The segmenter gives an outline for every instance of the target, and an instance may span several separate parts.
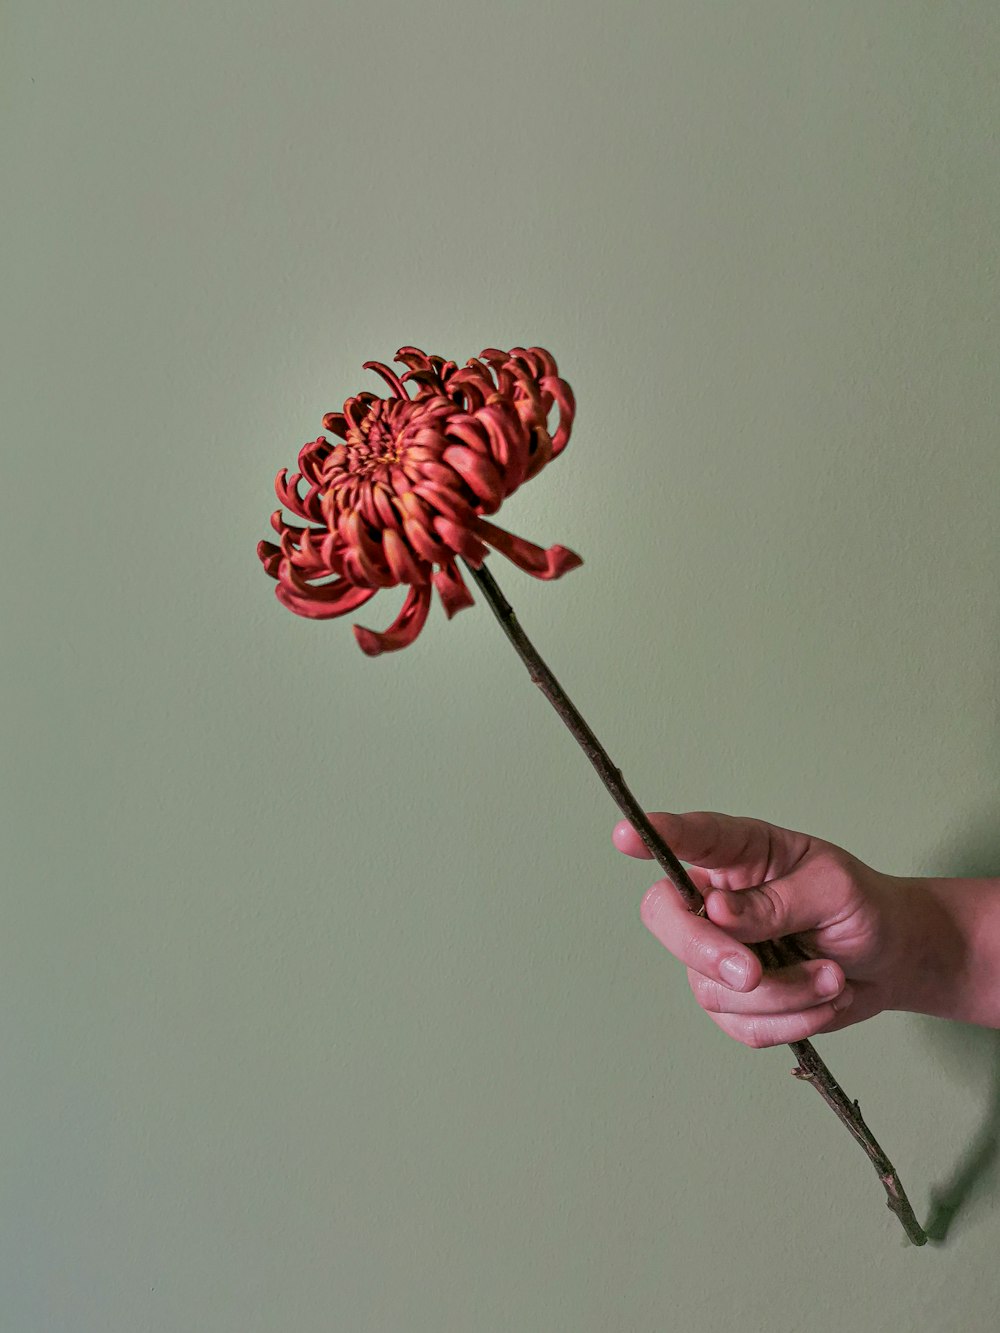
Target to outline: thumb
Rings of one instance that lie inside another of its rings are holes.
[[[790,873],[805,857],[812,842],[811,837],[760,820],[702,811],[677,814],[662,812],[649,813],[647,817],[677,857],[691,865],[713,871],[708,879],[712,887],[733,890],[744,889]],[[651,859],[651,855],[630,823],[621,820],[614,829],[613,842],[624,854],[643,859]]]

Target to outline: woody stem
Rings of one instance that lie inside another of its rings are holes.
[[[477,568],[462,560],[528,671],[531,679],[543,692],[586,754],[605,787],[692,913],[706,915],[701,895],[674,853],[653,827],[607,753],[520,626],[513,611],[484,562]],[[896,1215],[912,1244],[923,1245],[928,1238],[916,1217],[894,1167],[863,1120],[858,1103],[848,1098],[809,1040],[789,1043],[798,1063],[792,1075],[812,1084],[865,1152],[874,1167],[887,1194],[887,1206]],[[803,956],[792,940],[778,940],[757,947],[765,967],[785,966]]]

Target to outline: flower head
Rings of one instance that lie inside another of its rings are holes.
[[[559,545],[543,549],[494,525],[483,516],[495,513],[504,500],[563,450],[569,438],[576,406],[570,386],[558,376],[555,359],[542,348],[487,349],[463,367],[406,346],[393,358],[409,368],[402,377],[381,362],[365,362],[363,368],[375,370],[394,391],[387,399],[365,391],[345,401],[343,411],[327,413],[322,425],[336,440],[321,436],[300,449],[297,474],[278,473],[274,487],[283,506],[315,526],[299,527],[283,520],[280,508],[270,518],[281,544],[261,540],[256,550],[283,606],[314,620],[340,616],[364,604],[381,588],[404,584],[410,588],[399,615],[382,633],[354,625],[358,645],[371,656],[412,644],[423,625],[436,587],[448,618],[473,602],[456,563],[459,556],[478,569],[491,546],[534,577],[552,579],[583,563],[578,555]],[[550,436],[547,419],[554,404],[559,408],[558,429]],[[417,386],[414,398],[409,397],[407,381]]]

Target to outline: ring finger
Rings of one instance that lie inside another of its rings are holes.
[[[842,1011],[838,1011],[832,1002],[827,1002],[797,1013],[777,1015],[709,1014],[713,1021],[729,1036],[749,1047],[759,1049],[807,1040],[816,1035],[843,1025],[845,1019]]]

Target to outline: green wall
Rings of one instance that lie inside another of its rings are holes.
[[[790,1080],[787,1048],[753,1053],[726,1039],[692,1003],[682,969],[641,928],[637,904],[655,874],[611,848],[616,811],[482,607],[446,622],[439,606],[413,648],[375,661],[362,657],[345,622],[309,623],[283,610],[254,555],[275,505],[272,480],[348,395],[383,384],[360,365],[410,343],[461,361],[488,346],[545,345],[575,389],[579,415],[569,451],[504,507],[513,531],[578,549],[586,565],[550,586],[493,562],[521,617],[647,807],[747,813],[824,835],[891,873],[1000,873],[997,226],[1000,7],[980,2],[517,4],[10,0],[3,60],[5,367],[2,812],[0,1326],[11,1333],[600,1333],[994,1328],[1000,1296],[998,1186],[982,1173],[943,1246],[909,1249],[864,1158],[812,1091]],[[818,1043],[890,1152],[922,1217],[997,1114],[995,1035],[891,1014]],[[384,593],[363,623],[385,625],[399,599]]]

